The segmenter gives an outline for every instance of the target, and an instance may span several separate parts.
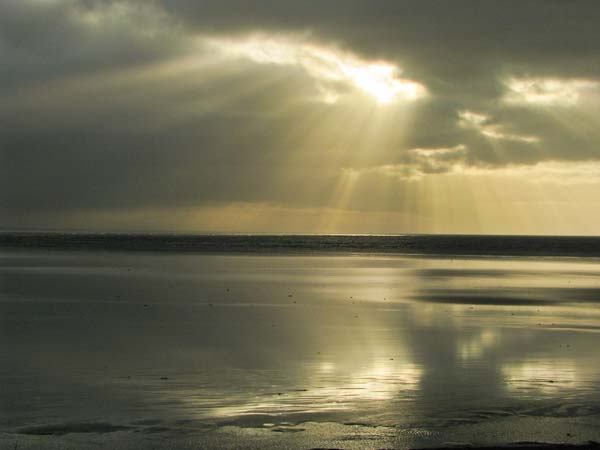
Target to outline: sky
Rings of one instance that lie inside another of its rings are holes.
[[[318,0],[0,0],[0,229],[28,229],[145,232],[288,233],[379,233],[600,234],[600,3],[596,0],[439,0]]]

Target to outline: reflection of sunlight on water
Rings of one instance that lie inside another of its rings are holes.
[[[577,396],[598,391],[596,363],[592,333],[600,330],[600,307],[592,298],[587,304],[573,303],[573,295],[598,285],[599,265],[553,260],[383,258],[291,258],[288,267],[278,259],[276,270],[252,260],[231,279],[243,279],[248,293],[261,287],[260,297],[249,299],[226,298],[228,308],[212,308],[214,320],[231,320],[243,305],[255,319],[222,344],[220,332],[214,334],[216,341],[201,341],[205,347],[220,343],[213,362],[205,361],[206,373],[162,392],[160,397],[197,418],[232,418],[253,415],[283,416],[297,414],[324,413],[329,417],[350,417],[358,422],[373,417],[396,424],[420,414],[433,418],[441,410],[455,411],[461,404],[482,409],[493,408],[501,401],[532,401]],[[239,354],[243,364],[229,361],[229,356]],[[293,291],[293,302],[286,294]]]
[[[463,290],[467,288],[484,291],[488,289],[498,290],[504,288],[516,289],[541,287],[546,288],[560,288],[564,287],[573,288],[589,288],[598,287],[598,264],[594,263],[555,259],[540,260],[504,258],[506,259],[455,259],[449,265],[447,260],[439,259],[433,259],[423,260],[418,269],[419,277],[427,280],[438,288],[444,288],[450,290]]]
[[[523,391],[535,391],[535,393],[555,393],[560,390],[566,388],[578,388],[583,381],[578,376],[576,365],[572,361],[564,360],[553,360],[551,361],[530,361],[518,364],[507,364],[502,367],[502,371],[508,389],[523,394]]]
[[[368,369],[354,378],[348,388],[360,391],[357,400],[387,400],[393,397],[399,390],[418,390],[421,374],[421,370],[419,366],[411,363],[399,363],[396,365],[391,361],[381,361],[380,363]]]
[[[217,417],[231,417],[254,414],[276,414],[307,413],[352,410],[359,408],[366,403],[390,400],[394,397],[418,390],[422,369],[415,364],[382,359],[375,362],[372,366],[364,368],[355,374],[339,373],[334,363],[328,362],[316,366],[313,381],[315,385],[305,389],[271,393],[267,398],[259,397],[240,399],[238,404],[218,406],[212,409],[209,415]],[[232,404],[236,399],[229,399]],[[228,403],[227,398],[222,403]],[[203,406],[200,401],[199,407]]]
[[[321,363],[319,368],[320,372],[327,374],[331,373],[335,371],[335,364],[334,364],[330,362],[325,362]]]
[[[415,299],[456,307],[467,304],[510,305],[514,307],[561,302],[589,302],[600,288],[599,265],[595,262],[554,259],[478,258],[471,259],[421,258],[381,258],[370,261],[373,266],[361,267],[350,266],[344,270],[327,268],[304,274],[313,284],[315,294],[343,300],[353,299],[358,304],[367,305],[374,302],[390,305],[397,303],[412,303]],[[431,325],[431,315],[427,313],[426,307],[423,303],[420,320],[426,325]],[[463,315],[459,314],[453,317],[457,319]]]
[[[432,303],[424,303],[418,307],[420,308],[412,308],[413,318],[414,322],[420,326],[429,328],[434,326],[436,320],[438,319],[440,306]]]
[[[458,342],[458,347],[457,352],[459,357],[464,360],[476,359],[481,358],[485,351],[495,346],[499,341],[499,335],[497,331],[492,329],[483,329],[478,335],[466,337]]]

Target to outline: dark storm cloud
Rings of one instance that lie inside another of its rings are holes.
[[[600,159],[600,129],[597,125],[598,97],[573,105],[544,106],[506,102],[508,77],[548,77],[600,81],[600,5],[597,1],[507,0],[495,2],[469,1],[224,1],[160,0],[152,1],[3,0],[0,4],[0,211],[4,218],[34,210],[120,209],[149,206],[191,206],[232,202],[268,202],[297,206],[326,206],[340,177],[339,168],[370,169],[376,166],[405,166],[411,171],[433,174],[450,170],[454,163],[480,167],[498,167],[547,161],[586,161]],[[211,50],[198,45],[198,36],[241,37],[253,32],[281,35],[303,33],[313,42],[335,46],[366,60],[384,59],[403,68],[402,76],[425,85],[430,97],[411,106],[411,126],[389,133],[386,150],[368,159],[357,157],[358,152],[335,143],[337,136],[350,143],[360,140],[356,127],[334,120],[337,106],[305,100],[319,95],[319,85],[300,69],[248,61],[226,61],[163,74],[163,68],[195,53],[211,61]],[[358,207],[372,206],[373,193],[381,193],[381,209],[399,203],[389,178],[377,181],[371,170],[372,188],[363,182],[355,200]],[[481,123],[465,123],[460,114],[465,111],[483,116]],[[320,129],[322,146],[311,140],[311,127]]]
[[[309,29],[329,39],[346,43],[352,48],[368,55],[402,60],[408,65],[424,71],[422,75],[440,74],[439,86],[443,87],[448,78],[475,80],[491,68],[522,64],[525,70],[535,68],[548,74],[559,75],[599,75],[597,44],[599,33],[597,25],[600,15],[600,8],[594,0],[577,0],[566,3],[560,0],[508,0],[489,2],[473,0],[439,1],[435,0],[373,1],[350,0],[343,2],[328,0],[316,2],[266,1],[259,2],[225,1],[161,0],[165,8],[196,29],[217,32],[233,32],[259,30],[267,28],[279,31]],[[485,83],[480,80],[475,89],[484,89]],[[561,66],[557,62],[570,63]]]
[[[0,70],[0,90],[6,91],[33,81],[40,81],[138,64],[176,55],[182,50],[182,30],[178,28],[177,22],[148,3],[138,3],[99,1],[79,1],[73,0],[57,1],[3,0],[0,4],[0,59],[2,63]]]

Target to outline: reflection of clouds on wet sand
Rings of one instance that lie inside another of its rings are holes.
[[[597,363],[600,302],[591,294],[600,288],[600,264],[581,260],[463,259],[374,256],[317,256],[119,255],[119,264],[107,265],[113,256],[94,254],[30,254],[26,265],[15,255],[2,259],[0,303],[3,339],[0,348],[12,371],[0,373],[10,403],[26,396],[27,403],[4,422],[26,427],[25,408],[42,424],[54,416],[80,420],[116,417],[125,424],[141,417],[161,417],[164,424],[185,420],[240,424],[255,418],[258,425],[330,421],[393,427],[400,433],[415,426],[449,430],[458,424],[492,423],[509,416],[514,420],[535,416],[542,407],[549,418],[567,411],[599,413],[592,403],[600,392],[600,368]],[[515,440],[530,438],[530,427],[517,434]],[[64,391],[77,394],[59,397]]]
[[[370,367],[363,368],[353,375],[337,371],[334,363],[326,362],[315,368],[314,378],[302,389],[294,389],[283,392],[272,392],[251,398],[231,406],[218,407],[208,412],[208,416],[221,418],[257,414],[277,415],[286,414],[303,414],[348,411],[355,411],[360,407],[373,408],[371,402],[390,401],[402,392],[408,394],[417,390],[420,376],[420,368],[414,364],[383,360]]]
[[[559,394],[565,388],[574,389],[575,385],[584,382],[578,373],[577,368],[573,361],[567,360],[539,360],[541,361],[532,360],[517,364],[507,364],[503,365],[502,369],[508,389],[512,391],[520,392],[524,395],[538,395],[539,392]]]
[[[498,344],[499,335],[498,335],[496,330],[490,329],[484,329],[474,336],[459,340],[458,347],[458,354],[459,358],[466,360],[480,358],[483,356],[484,351]]]

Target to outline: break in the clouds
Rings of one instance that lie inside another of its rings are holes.
[[[600,192],[600,30],[600,5],[594,1],[393,1],[301,2],[297,1],[77,0],[3,0],[0,4],[0,225],[9,228],[59,228],[137,230],[347,232],[533,232],[535,223],[558,223],[540,232],[591,233],[600,223],[595,199]],[[568,210],[571,225],[558,219]]]
[[[576,79],[532,78],[524,77],[526,78],[514,78],[507,80],[506,85],[508,91],[503,99],[509,103],[548,106],[576,106],[580,101],[582,96],[597,94],[600,87],[600,83],[594,80]]]
[[[425,88],[417,82],[399,77],[400,68],[386,62],[373,62],[362,60],[349,52],[327,48],[323,45],[311,44],[300,38],[291,39],[285,36],[270,35],[228,39],[210,38],[205,40],[206,44],[217,52],[233,58],[247,59],[257,64],[296,67],[301,69],[316,82],[322,94],[321,99],[328,103],[335,103],[347,88],[355,88],[373,97],[375,101],[384,104],[399,100],[410,101],[423,97],[426,93]]]

